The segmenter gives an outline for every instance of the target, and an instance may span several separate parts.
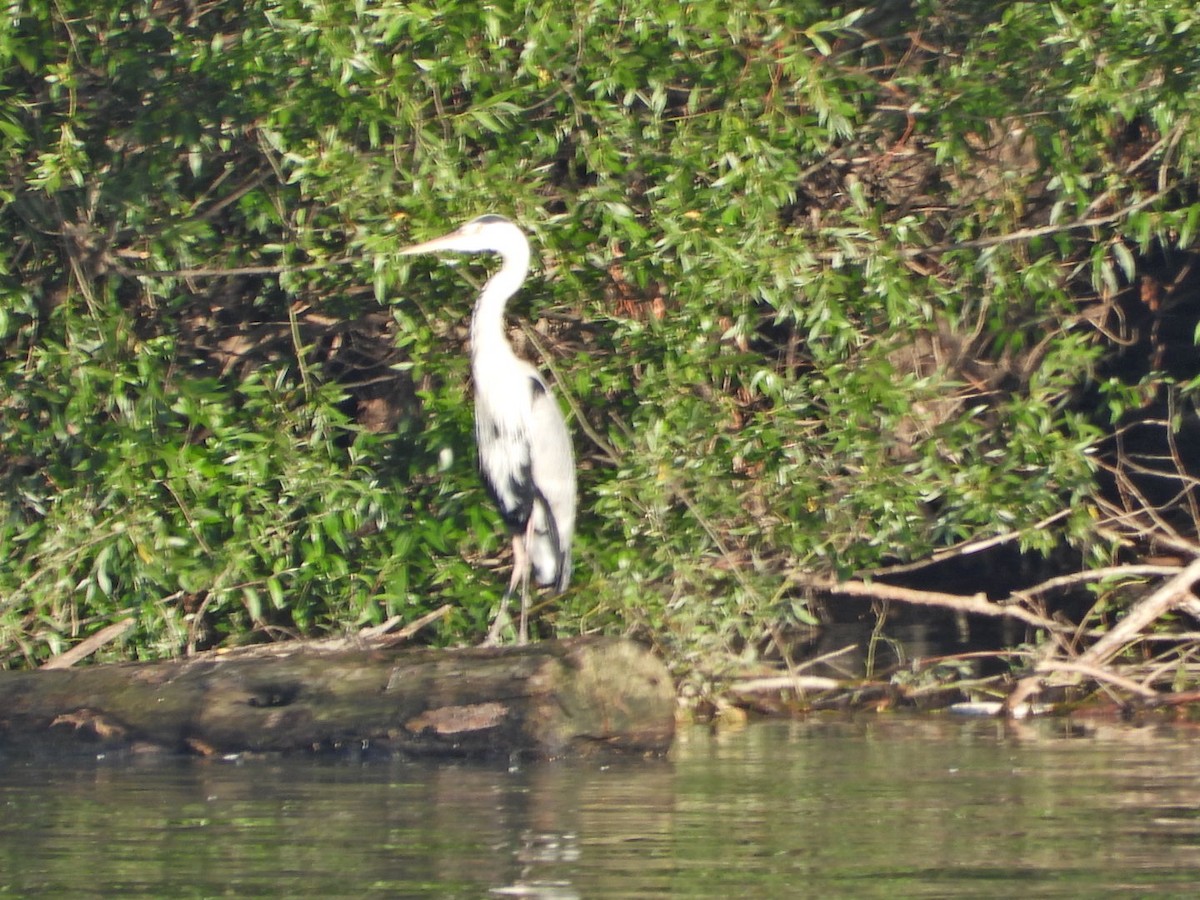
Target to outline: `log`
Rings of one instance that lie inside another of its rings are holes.
[[[115,664],[52,671],[0,672],[0,743],[50,742],[110,748],[147,746],[209,754],[306,750],[365,749],[420,755],[558,757],[610,752],[663,753],[673,738],[675,703],[672,681],[661,660],[629,640],[583,638],[517,647],[450,650],[372,648],[348,650],[313,644],[278,644],[252,654],[214,653],[168,662]]]

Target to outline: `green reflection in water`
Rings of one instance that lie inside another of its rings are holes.
[[[669,760],[557,763],[519,766],[312,759],[254,759],[232,762],[128,756],[95,760],[0,757],[0,890],[14,895],[137,896],[428,896],[648,897],[811,896],[1191,896],[1200,867],[1200,763],[1190,731],[1090,725],[1076,730],[1057,722],[1020,725],[891,717],[758,724],[736,733],[684,732]]]

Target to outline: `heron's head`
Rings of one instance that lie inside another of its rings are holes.
[[[414,255],[447,251],[451,252],[470,253],[494,252],[506,257],[523,252],[528,254],[528,242],[521,230],[509,220],[499,215],[489,214],[471,220],[448,234],[400,250],[400,255]]]

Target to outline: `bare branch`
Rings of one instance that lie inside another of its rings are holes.
[[[1079,661],[1071,662],[1056,660],[1047,660],[1037,664],[1036,670],[1040,673],[1059,673],[1079,675],[1097,682],[1108,684],[1143,698],[1158,698],[1158,692],[1101,665],[1096,665]]]
[[[1026,528],[1008,532],[983,539],[969,541],[938,551],[923,559],[910,563],[896,565],[872,570],[869,574],[879,577],[916,571],[952,558],[977,553],[1016,540],[1027,534],[1042,530],[1069,515],[1070,509],[1064,509],[1050,515]]]
[[[284,264],[268,266],[250,266],[226,268],[205,268],[140,271],[119,263],[113,265],[113,270],[124,277],[137,278],[210,278],[273,275],[287,273],[312,271],[349,264],[358,260],[351,257],[339,257],[324,261],[299,264]],[[130,254],[116,254],[123,257]]]
[[[112,624],[100,630],[64,653],[54,657],[39,667],[44,670],[69,668],[97,651],[107,644],[119,638],[136,625],[136,618],[128,617]]]
[[[1192,587],[1200,577],[1200,558],[1197,558],[1155,591],[1134,605],[1118,624],[1080,656],[1078,663],[1088,665],[1102,665],[1109,661],[1137,639],[1140,632],[1178,605],[1189,596]]]
[[[1036,585],[1013,592],[1016,597],[1025,598],[1048,593],[1065,588],[1075,587],[1081,584],[1112,578],[1131,578],[1168,576],[1177,574],[1182,570],[1182,566],[1138,564],[1120,566],[1111,566],[1077,572],[1048,579]]]
[[[1068,631],[1060,624],[1021,607],[1013,605],[1000,605],[989,600],[981,593],[969,596],[918,590],[886,584],[860,581],[840,581],[794,572],[789,574],[789,580],[793,583],[820,592],[918,605],[938,607],[968,614],[1017,619],[1031,626],[1054,632]]]
[[[1005,234],[945,244],[922,247],[903,248],[899,252],[902,257],[910,257],[943,253],[965,249],[983,249],[1071,231],[1090,229],[1115,223],[1163,198],[1167,192],[1165,188],[1115,212],[1100,216],[1085,216],[1068,223],[1052,224],[1021,229]]]

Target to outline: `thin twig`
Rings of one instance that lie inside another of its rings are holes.
[[[1176,439],[1176,429],[1169,426],[1166,430],[1166,436],[1174,470],[1173,474],[1183,486],[1181,490],[1191,517],[1193,530],[1200,526],[1200,506],[1197,502],[1195,491],[1195,480],[1189,478],[1186,465],[1182,459]],[[1167,393],[1168,411],[1168,419],[1173,420],[1178,413],[1178,393],[1170,389]]]
[[[204,268],[157,270],[138,270],[119,263],[113,265],[113,270],[124,277],[139,278],[209,278],[272,275],[287,273],[304,272],[345,265],[359,261],[351,257],[340,257],[324,261],[299,264],[285,264],[266,266],[250,266],[226,268]]]
[[[853,643],[845,646],[837,650],[830,651],[807,660],[794,666],[794,671],[798,673],[816,666],[820,664],[829,662],[839,657],[855,652],[858,648],[858,643]]]
[[[968,541],[936,552],[925,558],[911,563],[900,564],[871,570],[870,575],[876,577],[906,573],[919,570],[955,557],[974,554],[1016,540],[1029,533],[1042,530],[1070,514],[1070,509],[1064,509],[1050,515],[1028,527],[979,540]]]
[[[926,247],[900,248],[899,253],[902,258],[943,253],[966,249],[983,249],[1071,231],[1094,228],[1117,222],[1161,199],[1168,192],[1164,189],[1112,213],[1100,216],[1085,216],[1068,223],[1052,224],[1027,228],[1004,234]]]
[[[616,465],[620,462],[619,454],[591,425],[573,394],[566,390],[563,379],[560,375],[554,361],[532,326],[522,319],[520,326],[525,336],[537,352],[543,364],[551,373],[559,394],[565,399],[572,412],[575,421],[579,428],[603,453],[611,464]]]

